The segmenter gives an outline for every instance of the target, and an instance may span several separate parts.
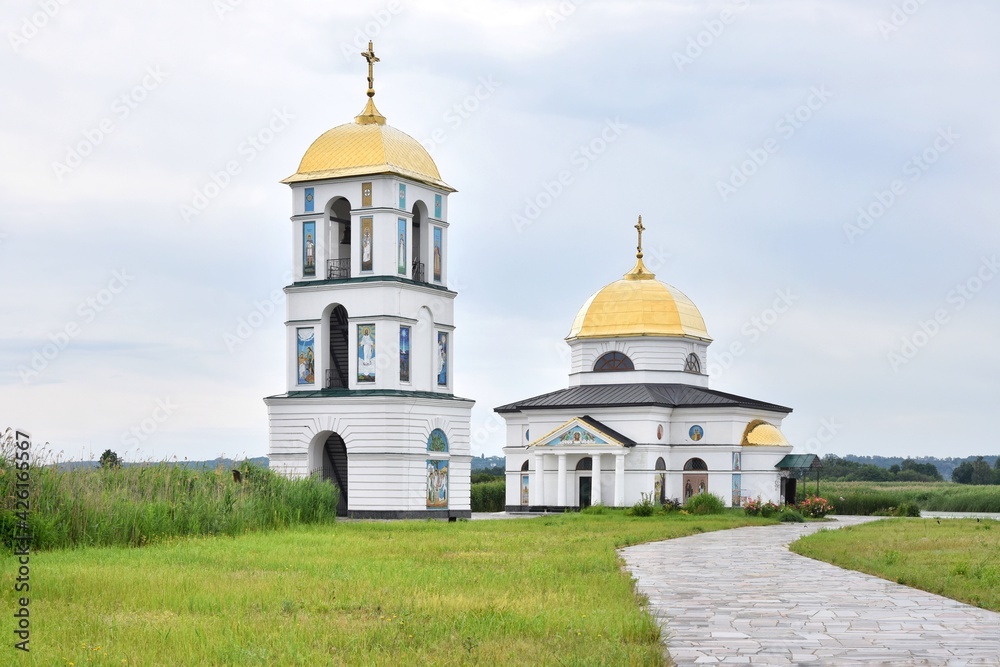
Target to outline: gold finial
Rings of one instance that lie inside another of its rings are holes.
[[[368,89],[367,94],[369,98],[373,98],[375,95],[374,86],[374,63],[380,62],[373,49],[373,43],[370,39],[368,49],[366,52],[362,52],[361,54],[368,62]]]
[[[635,226],[638,232],[637,259],[643,259],[642,244],[642,233],[645,229],[642,223],[642,218],[640,214],[638,217],[638,222]]]

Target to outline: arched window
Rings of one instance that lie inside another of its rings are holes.
[[[598,359],[595,363],[593,371],[597,372],[634,371],[634,365],[630,358],[623,353],[615,351],[607,353]]]
[[[447,438],[443,431],[439,429],[434,429],[429,436],[428,441],[427,448],[429,452],[448,452],[448,443]]]
[[[665,462],[663,458],[661,457],[659,458],[658,458],[655,464],[655,470],[666,470]]]
[[[701,374],[701,363],[699,358],[696,354],[692,353],[687,356],[684,371],[690,373]]]
[[[580,459],[576,466],[576,470],[579,471],[592,470],[593,465],[593,461],[591,457],[585,457]]]
[[[524,472],[529,471],[529,461],[525,460],[522,465],[521,467],[521,471]]]
[[[684,465],[683,469],[686,471],[707,471],[708,469],[707,465],[702,459],[698,458],[692,458],[687,461]]]

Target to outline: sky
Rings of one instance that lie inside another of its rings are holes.
[[[367,67],[359,51],[375,40],[377,105],[390,124],[425,143],[455,193],[449,199],[449,286],[457,292],[455,394],[477,400],[472,417],[472,453],[499,455],[504,436],[493,407],[568,386],[569,350],[563,341],[578,309],[592,293],[629,270],[634,262],[636,215],[643,214],[646,265],[698,304],[714,342],[709,351],[711,387],[794,408],[782,428],[797,450],[824,454],[959,456],[1000,452],[994,419],[1000,399],[1000,231],[996,193],[1000,164],[999,5],[993,0],[734,0],[727,2],[592,0],[362,1],[179,0],[121,3],[104,0],[7,0],[0,10],[3,103],[0,107],[0,427],[17,426],[62,459],[94,458],[109,447],[130,460],[267,455],[266,396],[284,392],[284,287],[291,277],[290,190],[282,184],[316,136],[357,116],[365,104]]]

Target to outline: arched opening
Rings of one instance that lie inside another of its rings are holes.
[[[578,479],[579,507],[582,509],[590,506],[592,502],[592,491],[593,479],[592,475],[584,475],[580,474]],[[575,468],[578,473],[583,472],[590,472],[593,468],[593,459],[590,457],[583,457],[577,463]]]
[[[664,459],[660,456],[655,463],[654,469],[656,471],[654,482],[654,497],[658,499],[659,504],[664,504],[666,500],[666,473],[661,471],[665,471],[666,467]]]
[[[623,353],[615,351],[607,353],[599,358],[595,363],[593,370],[596,372],[605,372],[628,371],[635,370],[634,365],[630,358]]]
[[[327,264],[326,273],[327,279],[346,279],[351,277],[351,204],[346,198],[337,198],[332,200],[328,208],[329,221],[327,226],[326,245]]]
[[[348,315],[346,310],[341,304],[336,304],[330,311],[327,322],[328,328],[327,332],[329,364],[326,371],[326,378],[325,389],[347,389],[349,374],[349,346]]]
[[[591,471],[593,468],[593,461],[591,457],[582,457],[576,465],[576,471]]]
[[[692,353],[687,356],[684,371],[690,373],[701,374],[701,365],[700,358],[696,354]]]
[[[322,458],[322,479],[335,483],[340,491],[337,508],[337,516],[346,516],[348,511],[348,457],[345,442],[339,434],[331,433],[323,445]]]
[[[428,237],[427,216],[427,209],[422,201],[416,201],[412,209],[411,236],[412,249],[411,254],[411,279],[418,282],[428,282],[427,273],[427,260],[425,247]]]
[[[522,465],[520,469],[523,473],[529,471],[529,461],[525,460]]]
[[[685,462],[683,469],[686,471],[707,471],[708,469],[707,465],[702,459],[698,458],[692,458]]]

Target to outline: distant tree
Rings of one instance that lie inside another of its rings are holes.
[[[100,456],[99,463],[101,468],[116,468],[121,467],[122,460],[113,450],[108,449]]]
[[[961,484],[972,484],[974,468],[972,463],[968,461],[964,461],[954,468],[952,475],[952,481]]]
[[[901,471],[911,471],[928,479],[920,481],[942,481],[943,477],[937,467],[931,463],[920,463],[908,458],[902,462]]]
[[[993,483],[994,479],[993,471],[983,457],[978,457],[976,461],[972,464],[973,470],[971,483],[974,485],[988,485]]]
[[[895,464],[893,465],[889,466],[888,471],[894,475],[898,475],[898,474],[901,470],[900,466]]]

